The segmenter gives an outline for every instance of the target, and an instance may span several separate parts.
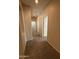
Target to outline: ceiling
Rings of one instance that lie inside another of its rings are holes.
[[[37,16],[41,14],[44,8],[46,7],[50,0],[37,0],[40,2],[37,4],[36,5],[35,0],[22,0],[22,3],[26,5],[28,5],[32,7],[32,12],[33,16]]]

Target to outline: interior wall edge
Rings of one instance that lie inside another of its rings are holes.
[[[59,53],[61,52],[53,46],[52,45],[49,41],[47,41],[50,45],[52,47]]]

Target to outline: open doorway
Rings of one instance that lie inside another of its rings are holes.
[[[32,21],[31,23],[32,27],[32,34],[34,37],[34,33],[36,32],[36,21]]]
[[[32,18],[31,24],[32,28],[32,36],[35,37],[39,37],[44,39],[42,40],[47,40],[48,30],[48,16],[38,16],[37,19],[34,15]]]
[[[46,39],[47,41],[48,29],[48,16],[44,16],[43,23],[43,35],[44,39]]]

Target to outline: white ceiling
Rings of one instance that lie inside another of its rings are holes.
[[[46,7],[50,0],[37,0],[40,2],[37,4],[35,4],[35,0],[22,0],[22,2],[23,4],[28,5],[32,7],[32,12],[33,16],[37,16],[41,14],[44,8]]]

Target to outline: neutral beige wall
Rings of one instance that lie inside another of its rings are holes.
[[[24,19],[25,25],[26,37],[27,40],[25,41],[32,40],[32,34],[31,21],[31,10],[30,6],[23,5],[23,9]]]
[[[25,37],[25,33],[23,32],[25,32],[24,28],[23,15],[22,5],[20,3],[19,14],[19,52],[20,56],[24,55],[24,51],[26,42],[25,43],[26,38]]]
[[[23,5],[20,3],[19,17],[19,52],[20,56],[23,56],[24,55],[25,45],[26,47],[26,42],[27,40],[31,40],[32,39],[32,35],[31,24],[31,11],[30,7]]]
[[[41,34],[39,35],[43,36],[43,16],[38,16],[37,21],[37,31]]]
[[[59,0],[54,0],[50,1],[50,2],[44,11],[43,15],[49,16],[48,17],[48,41],[52,47],[54,47],[59,53],[60,49],[60,6],[59,2],[60,4]]]

